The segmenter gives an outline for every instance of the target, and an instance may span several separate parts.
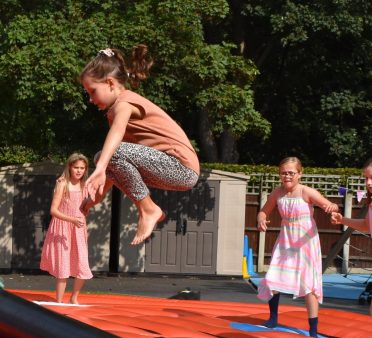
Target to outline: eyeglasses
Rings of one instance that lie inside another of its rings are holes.
[[[288,171],[284,171],[286,172],[282,172],[281,171],[280,176],[286,177],[284,176],[288,176],[292,177],[298,173],[299,172]]]

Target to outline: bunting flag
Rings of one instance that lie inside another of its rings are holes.
[[[366,193],[366,191],[362,190],[357,190],[356,192],[358,204],[360,202]]]
[[[338,189],[339,194],[343,196],[345,196],[348,190],[346,187],[342,187],[341,185]]]
[[[345,197],[348,192],[351,193],[355,192],[354,191],[349,189],[345,187],[339,186],[338,189],[339,196],[340,195]],[[366,193],[366,191],[364,190],[356,190],[356,196],[358,203],[362,200]]]

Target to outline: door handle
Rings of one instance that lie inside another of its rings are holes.
[[[187,220],[185,217],[181,222],[181,229],[182,235],[185,235],[187,230]]]
[[[187,219],[185,218],[179,218],[176,225],[176,234],[180,234],[185,235],[187,230]]]
[[[182,231],[182,222],[181,218],[178,218],[177,222],[176,223],[176,235],[181,233]]]

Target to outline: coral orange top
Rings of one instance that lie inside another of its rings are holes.
[[[140,111],[142,115],[142,119],[130,118],[126,130],[123,140],[126,142],[139,144],[154,148],[176,158],[185,166],[193,170],[198,174],[200,173],[199,161],[197,155],[184,131],[170,116],[159,107],[150,101],[134,92],[129,90],[126,90],[121,93],[113,106],[107,113],[109,124],[111,126],[113,119],[113,108],[119,102],[127,102],[137,107]]]

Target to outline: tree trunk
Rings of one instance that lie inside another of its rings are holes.
[[[232,30],[232,35],[233,39],[235,42],[239,47],[239,53],[244,56],[246,46],[244,37],[245,35],[245,22],[246,18],[242,16],[242,12],[244,7],[244,1],[240,0],[231,0],[229,1],[230,5],[232,18],[231,22]]]
[[[212,132],[210,127],[210,123],[208,118],[208,114],[204,111],[199,111],[199,127],[198,125],[199,138],[201,145],[203,156],[206,162],[218,162],[218,155],[217,146]]]
[[[220,141],[220,162],[225,163],[237,163],[239,159],[239,155],[236,148],[236,138],[232,133],[227,130],[226,129],[221,136]]]

